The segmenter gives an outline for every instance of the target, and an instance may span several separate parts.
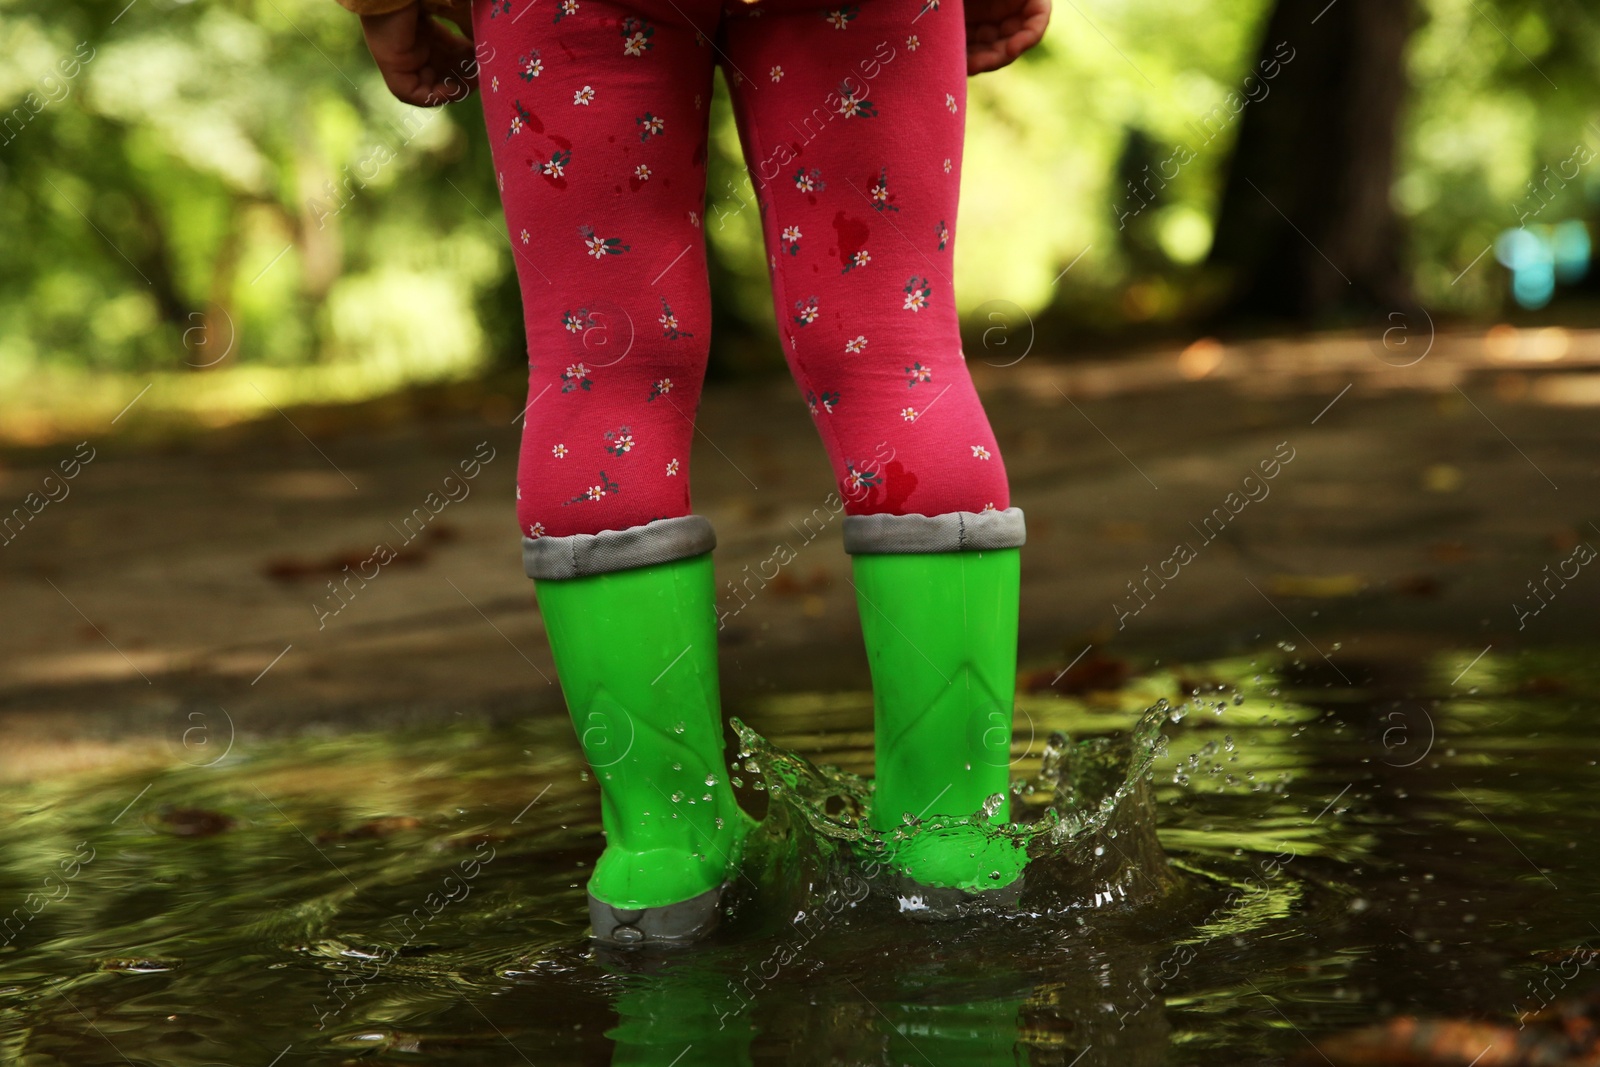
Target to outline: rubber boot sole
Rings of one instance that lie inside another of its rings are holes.
[[[901,874],[895,880],[891,891],[898,903],[901,915],[916,922],[938,922],[962,919],[978,915],[1013,914],[1020,910],[1020,899],[1024,888],[1025,874],[1005,886],[993,889],[973,891],[950,887],[927,886]]]
[[[626,947],[681,946],[702,940],[713,932],[720,922],[720,902],[728,884],[724,883],[685,901],[663,906],[640,909],[617,908],[588,894],[588,903],[593,939],[605,944]]]

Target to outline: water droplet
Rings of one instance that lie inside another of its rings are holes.
[[[675,791],[670,798],[673,803],[679,803],[684,799],[684,794],[680,791]]]
[[[673,727],[674,732],[678,734],[683,734],[686,730],[685,722],[679,721]]]
[[[715,774],[707,774],[705,781],[706,786],[715,786],[718,784],[718,780]]]
[[[674,762],[672,765],[672,769],[676,771],[680,771],[684,768],[681,762]]]

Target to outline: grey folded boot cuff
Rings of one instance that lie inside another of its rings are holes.
[[[988,550],[1019,547],[1025,543],[1026,535],[1023,511],[1016,506],[1002,510],[975,512],[955,512],[938,515],[849,515],[843,521],[844,550],[850,554],[904,553],[932,553]]]
[[[662,519],[621,530],[553,537],[523,538],[523,558],[527,576],[534,579],[565,579],[621,571],[696,556],[712,550],[717,543],[711,523],[704,516],[689,515]]]

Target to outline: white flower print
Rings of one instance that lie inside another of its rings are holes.
[[[906,39],[906,46],[909,51],[916,51],[920,44],[918,36],[913,34]]]
[[[587,380],[589,369],[583,362],[568,366],[561,376],[563,381],[562,393],[567,393],[579,390],[588,391],[591,387],[591,382]],[[588,315],[587,309],[580,309],[580,313],[587,319]]]
[[[855,253],[852,260],[852,267],[861,267],[867,265],[872,260],[869,252],[863,249]]]
[[[908,406],[900,410],[900,415],[905,421],[912,422],[916,421],[918,414],[914,408]]]
[[[600,484],[589,488],[585,494],[586,498],[592,501],[597,501],[605,496],[605,490]]]
[[[863,335],[859,335],[855,339],[845,342],[845,351],[850,354],[858,354],[863,352],[869,340]]]
[[[499,81],[498,76],[494,76],[491,80],[491,89],[496,92],[499,90]]]
[[[525,79],[530,79],[541,75],[543,68],[542,60],[535,54],[531,58],[527,58],[524,62],[522,70]]]
[[[562,16],[576,14],[579,8],[578,0],[562,0],[560,7]]]
[[[587,248],[589,254],[594,256],[598,259],[608,255],[621,255],[630,250],[631,246],[623,243],[620,237],[604,238],[597,234],[592,227],[585,225],[578,228],[579,235]]]
[[[697,94],[694,98],[694,105],[696,110],[700,110],[702,108],[703,98],[701,94]]]
[[[639,164],[635,170],[635,177],[642,181],[648,180],[651,174],[650,168],[644,164]]]
[[[634,437],[630,434],[625,433],[618,436],[612,447],[617,454],[629,452],[634,445]]]
[[[567,446],[561,443],[557,443],[552,448],[552,454],[556,459],[564,458],[568,452]]]
[[[781,66],[774,65],[770,71],[770,77],[773,82],[781,81],[784,75],[784,72]]]
[[[699,227],[700,223],[700,217],[698,211],[692,210],[688,212],[689,220],[692,226]]]
[[[545,534],[545,528],[542,522],[535,522],[529,526],[528,531],[529,537],[536,539]]]
[[[524,228],[520,233],[520,239],[523,244],[526,245],[530,243],[531,236],[528,230]]]
[[[679,470],[679,460],[673,457],[666,466],[666,476],[671,477],[677,475]]]
[[[842,30],[846,29],[850,20],[854,17],[854,12],[842,8],[829,11],[826,16],[826,20],[837,29]]]
[[[971,445],[972,457],[984,461],[991,459],[991,454],[987,448],[981,445]]]
[[[625,39],[624,48],[625,55],[634,56],[642,56],[647,44],[646,36],[641,32],[635,31],[632,35]]]
[[[992,512],[997,510],[995,504],[991,501],[986,504],[981,510],[987,512]]]
[[[789,226],[782,231],[781,240],[788,242],[793,242],[801,239],[801,229],[797,226]]]
[[[595,96],[595,91],[590,85],[585,85],[579,90],[575,91],[573,103],[577,105],[585,106],[589,105]]]
[[[947,174],[951,173],[952,169],[952,161],[949,157],[943,160],[943,171]]]
[[[913,275],[902,289],[905,295],[904,310],[909,310],[916,313],[928,306],[931,295],[931,286],[926,278]]]
[[[957,103],[954,95],[950,93],[945,93],[945,107],[954,115],[957,111]]]
[[[503,172],[497,172],[497,184],[500,191],[503,192],[505,183]]]

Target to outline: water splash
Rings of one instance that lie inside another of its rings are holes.
[[[897,897],[896,879],[884,858],[895,848],[920,836],[964,822],[991,838],[1020,843],[1030,855],[1022,911],[1036,916],[1120,902],[1145,902],[1164,895],[1172,879],[1156,834],[1156,816],[1150,787],[1153,764],[1168,748],[1161,729],[1176,712],[1164,698],[1147,708],[1127,736],[1073,741],[1060,731],[1049,735],[1037,773],[1011,784],[1012,820],[998,825],[988,821],[1003,801],[997,793],[970,816],[905,816],[901,825],[882,832],[870,823],[874,791],[872,780],[828,765],[818,765],[771,742],[737,718],[731,720],[741,742],[735,769],[757,776],[770,799],[766,816],[752,843],[749,858],[763,873],[752,882],[789,884],[795,891],[814,894],[839,887],[853,876],[864,880],[878,897]]]

